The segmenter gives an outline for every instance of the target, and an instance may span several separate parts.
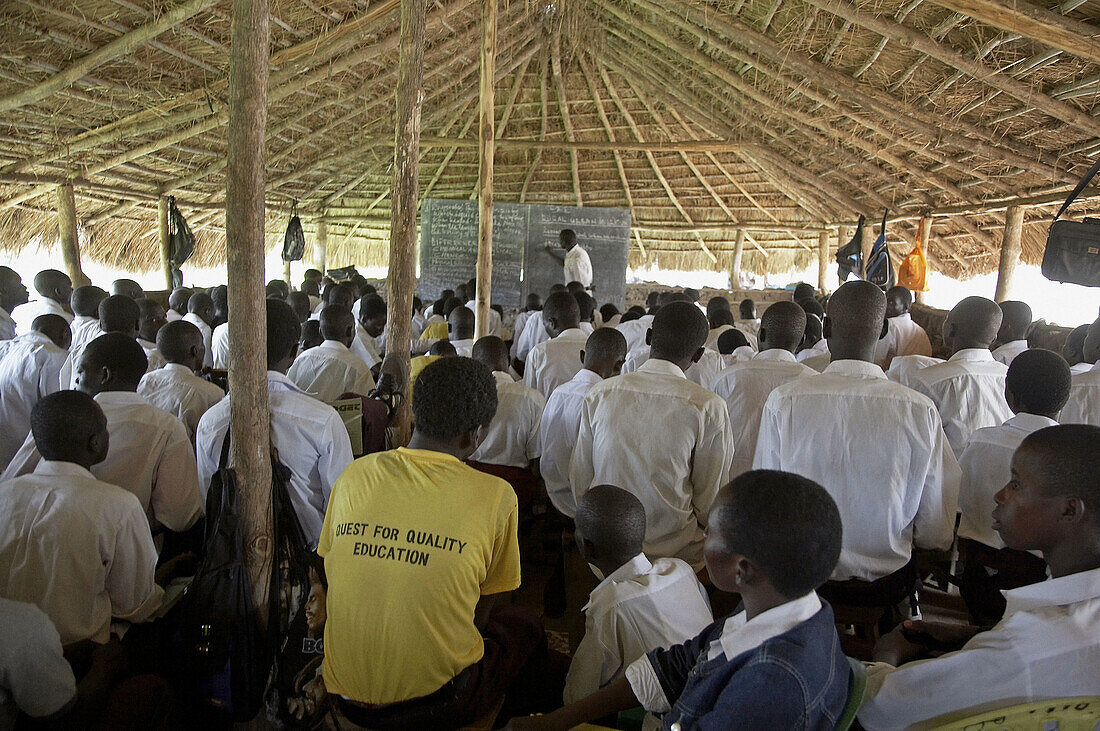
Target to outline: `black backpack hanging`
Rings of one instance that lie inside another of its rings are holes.
[[[296,200],[293,205],[292,214],[291,218],[284,236],[284,240],[282,252],[282,260],[285,262],[298,261],[303,258],[305,247],[305,238],[303,228],[300,219],[297,214],[296,205]]]
[[[841,284],[845,282],[849,274],[853,273],[860,277],[862,269],[862,250],[861,246],[862,230],[865,223],[865,216],[860,215],[856,230],[851,240],[837,251],[835,257],[838,264],[838,277]]]
[[[173,269],[177,270],[194,254],[195,238],[182,214],[176,205],[174,197],[169,197],[169,262]],[[180,278],[182,283],[182,274]]]
[[[1100,170],[1099,158],[1087,172],[1067,198],[1057,213],[1050,227],[1041,269],[1042,273],[1046,278],[1054,281],[1092,287],[1100,287],[1100,219],[1087,217],[1080,222],[1058,220]]]
[[[879,234],[871,249],[868,259],[866,270],[866,280],[886,290],[895,285],[896,281],[893,266],[889,256],[889,251],[885,233],[888,211],[884,211]]]

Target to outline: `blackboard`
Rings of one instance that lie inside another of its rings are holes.
[[[595,296],[599,303],[612,302],[622,308],[625,297],[625,281],[630,231],[630,212],[622,209],[495,203],[493,239],[493,304],[521,307],[529,291],[545,296],[552,284],[563,283],[562,264],[545,250],[546,243],[557,245],[559,230],[571,227],[577,234],[579,243],[588,251],[593,264]],[[478,206],[476,202],[425,198],[421,207],[420,274],[420,296],[433,299],[443,290],[473,278],[476,270]]]

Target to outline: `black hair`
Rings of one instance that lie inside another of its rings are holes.
[[[211,290],[210,295],[217,311],[224,312],[228,310],[228,287],[225,285],[218,285]]]
[[[68,461],[75,451],[83,449],[90,439],[106,421],[103,411],[96,401],[86,393],[72,390],[63,390],[45,396],[37,401],[30,413],[30,426],[37,450],[45,460]]]
[[[354,330],[355,321],[351,311],[342,305],[327,305],[321,312],[319,317],[320,333],[325,340],[343,340],[350,326]]]
[[[901,285],[897,285],[886,290],[886,296],[888,299],[894,297],[899,297],[904,304],[906,311],[913,305],[913,297],[912,293],[908,288]]]
[[[998,337],[1003,342],[1010,340],[1017,340],[1025,338],[1032,321],[1032,309],[1026,302],[1009,300],[998,303],[1003,315]]]
[[[717,308],[708,315],[708,323],[712,329],[725,325],[731,326],[735,324],[734,318],[732,312],[728,309]]]
[[[354,303],[358,297],[358,290],[354,284],[345,281],[331,286],[325,291],[324,303],[327,305],[337,303],[336,299],[347,300],[349,305]]]
[[[418,375],[412,401],[412,407],[417,431],[435,439],[452,439],[491,422],[497,408],[497,394],[495,380],[487,367],[472,358],[458,356],[440,359],[426,366]]]
[[[1100,426],[1084,424],[1064,424],[1040,429],[1027,436],[1016,451],[1026,450],[1041,462],[1044,475],[1044,492],[1051,496],[1071,496],[1080,498],[1093,518],[1094,525],[1100,529],[1100,480],[1096,479],[1100,471]]]
[[[559,239],[563,244],[570,243],[575,243],[577,238],[575,232],[571,229],[562,229],[559,233]]]
[[[764,332],[768,343],[768,347],[778,347],[794,352],[804,337],[808,317],[803,309],[795,303],[782,301],[771,304],[764,312],[761,319],[761,328]]]
[[[709,329],[706,317],[694,304],[686,301],[675,301],[661,307],[657,312],[652,323],[650,340],[651,350],[654,357],[667,357],[676,360],[691,358],[705,342]]]
[[[1026,412],[1045,415],[1058,413],[1068,401],[1072,378],[1069,366],[1060,355],[1052,351],[1041,349],[1029,349],[1017,355],[1010,364],[1005,381],[1006,390],[1013,394],[1022,410]]]
[[[817,316],[820,319],[824,319],[826,313],[824,308],[816,299],[810,298],[805,298],[795,301],[803,310],[808,315],[812,314]]]
[[[753,319],[755,316],[755,304],[753,300],[749,298],[744,298],[739,304],[739,314],[742,319]]]
[[[457,351],[452,343],[447,340],[436,340],[429,348],[428,353],[429,355],[438,356],[453,356],[457,355]]]
[[[593,314],[595,309],[596,301],[584,291],[580,291],[572,293],[578,304],[580,322],[590,322],[593,318]]]
[[[577,296],[567,292],[555,292],[546,298],[542,312],[544,318],[555,318],[567,322],[580,322],[580,308]]]
[[[286,300],[298,316],[300,321],[303,319],[303,314],[307,319],[311,310],[309,296],[303,292],[297,291],[287,295]]]
[[[595,365],[602,361],[607,362],[613,362],[625,359],[627,352],[627,343],[623,334],[613,327],[603,327],[596,330],[588,336],[584,349],[584,363],[586,367],[590,364]]]
[[[632,308],[626,311],[621,317],[619,323],[620,324],[640,319],[642,315]]]
[[[267,298],[285,299],[289,292],[289,287],[285,281],[276,279],[268,282],[265,287],[265,294]]]
[[[613,303],[606,303],[599,308],[602,320],[606,323],[616,315],[620,314],[618,309]]]
[[[436,312],[436,314],[440,314],[445,317],[449,317],[450,314],[454,309],[465,305],[462,299],[454,296],[447,298],[444,302],[442,312]]]
[[[168,363],[178,363],[187,358],[189,349],[195,342],[202,343],[202,335],[200,330],[190,322],[181,319],[168,323],[161,328],[156,337],[156,345],[158,350]]]
[[[71,331],[69,323],[61,315],[51,314],[44,314],[34,318],[31,324],[31,330],[46,336],[57,346],[67,350],[71,344]]]
[[[1084,344],[1090,325],[1084,324],[1073,329],[1068,335],[1063,346],[1062,353],[1063,356],[1071,366],[1084,362],[1085,360],[1083,349]]]
[[[316,346],[325,340],[320,331],[320,321],[311,319],[302,324],[299,342],[300,350],[303,351]]]
[[[793,298],[795,301],[806,298],[813,299],[816,294],[815,288],[810,284],[803,282],[799,282],[795,287],[793,293]]]
[[[840,555],[842,542],[842,521],[835,501],[823,487],[811,480],[796,474],[772,470],[752,470],[737,477],[719,493],[710,517],[709,529],[717,534],[725,552],[742,555],[757,565],[777,591],[789,599],[798,598],[816,589],[827,581],[835,568]]]
[[[716,343],[719,353],[723,355],[728,355],[733,353],[737,348],[749,345],[748,339],[744,333],[736,328],[732,328],[721,333],[718,338]]]
[[[183,287],[178,287],[172,291],[169,297],[169,307],[180,314],[187,314],[188,304],[192,292],[189,288]]]
[[[125,295],[113,295],[103,299],[99,305],[99,319],[101,329],[105,332],[129,332],[138,330],[141,313],[138,304],[132,299]]]
[[[308,268],[303,273],[303,281],[317,281],[319,282],[323,275],[321,271],[315,268]]]
[[[829,303],[828,317],[831,323],[831,336],[854,338],[853,342],[861,342],[865,340],[876,343],[880,338],[885,318],[886,301],[884,293],[876,286],[866,281],[850,281],[840,286],[833,294]],[[809,300],[798,301],[808,315],[817,313],[810,310]],[[811,318],[807,317],[807,334],[811,334]]]
[[[106,367],[113,373],[120,383],[135,388],[148,369],[148,359],[144,350],[133,338],[118,332],[109,332],[92,340],[85,348],[80,361],[86,364],[85,371]]]
[[[363,296],[359,302],[359,314],[360,322],[364,322],[387,314],[387,306],[385,300],[377,294],[371,293]]]
[[[587,490],[577,502],[575,521],[584,538],[592,542],[605,557],[628,560],[642,551],[646,528],[646,515],[644,507],[638,498],[627,490],[611,485],[596,485]]]
[[[710,298],[706,305],[707,314],[710,315],[715,311],[720,310],[731,311],[731,307],[729,301],[724,297],[719,295]]]
[[[301,332],[301,325],[292,308],[284,300],[268,298],[266,302],[267,361],[269,367],[283,360],[296,351],[299,343]]]
[[[98,318],[98,312],[99,304],[107,297],[107,293],[99,287],[92,285],[87,285],[75,288],[69,300],[74,313],[81,316]]]
[[[700,293],[696,288],[687,287],[682,290],[682,294],[688,297],[693,303],[697,303],[700,299]]]
[[[492,370],[506,370],[509,360],[509,354],[508,347],[500,337],[490,335],[481,337],[473,344],[471,354],[473,358]],[[505,368],[498,368],[501,364]]]

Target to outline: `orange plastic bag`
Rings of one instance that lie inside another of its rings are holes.
[[[914,248],[902,261],[898,268],[898,284],[907,288],[912,291],[928,292],[927,281],[928,263],[922,246],[923,242],[918,238]],[[918,230],[923,232],[923,217]]]

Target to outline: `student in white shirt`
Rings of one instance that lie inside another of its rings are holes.
[[[557,292],[547,298],[541,316],[541,321],[551,339],[534,346],[527,357],[524,373],[524,381],[526,385],[539,391],[546,397],[550,396],[557,387],[569,381],[582,368],[581,354],[588,334],[580,328],[580,309],[577,298],[569,292]]]
[[[649,312],[633,320],[622,321],[614,327],[623,334],[627,341],[628,353],[635,351],[646,345],[646,334],[652,325],[654,317],[654,312]]]
[[[1010,479],[1010,467],[1013,454],[1025,437],[1039,429],[1057,425],[1055,418],[1065,404],[1069,394],[1071,379],[1068,365],[1056,352],[1040,349],[1024,351],[1012,361],[1006,379],[1005,395],[1014,416],[1001,425],[977,430],[971,437],[959,460],[962,475],[959,500],[960,523],[958,529],[960,560],[964,565],[960,575],[960,592],[976,625],[991,625],[1002,618],[1005,603],[1000,591],[1044,580],[1047,566],[1039,557],[1007,548],[994,529],[991,513],[995,506],[994,496]]]
[[[188,302],[193,291],[186,287],[178,287],[173,289],[169,296],[169,308],[166,313],[166,319],[170,322],[181,319],[187,314]]]
[[[142,298],[135,301],[139,310],[139,316],[136,339],[145,352],[149,362],[148,371],[151,372],[162,367],[165,363],[165,359],[157,348],[157,335],[162,327],[167,323],[166,313],[163,307],[154,300]]]
[[[70,348],[74,351],[82,350],[86,344],[104,332],[100,327],[98,313],[100,303],[107,297],[107,293],[100,288],[93,285],[86,285],[73,290],[70,302],[75,317],[69,324],[72,336]]]
[[[475,326],[476,322],[474,312],[467,307],[461,305],[451,309],[448,315],[449,342],[453,345],[458,355],[464,357],[472,357],[472,349],[474,342]]]
[[[267,300],[268,383],[272,441],[282,462],[290,471],[290,497],[307,539],[313,545],[317,543],[329,494],[336,479],[353,458],[349,436],[338,413],[331,407],[302,392],[284,375],[294,361],[301,329],[293,310],[283,301]],[[196,447],[200,477],[204,490],[217,470],[223,442],[230,420],[231,394],[206,412],[196,429]]]
[[[1084,372],[1091,369],[1093,364],[1085,359],[1083,351],[1084,342],[1088,332],[1089,324],[1084,324],[1073,329],[1066,338],[1061,353],[1069,365],[1073,374]]]
[[[598,310],[603,327],[615,327],[621,320],[621,314],[616,306],[611,303],[605,303]]]
[[[156,531],[161,526],[176,532],[186,531],[203,515],[204,505],[197,478],[194,452],[185,428],[177,417],[150,404],[135,391],[146,370],[147,363],[144,353],[136,341],[120,333],[107,333],[88,345],[77,368],[76,381],[77,389],[93,397],[106,415],[111,436],[110,450],[103,461],[95,465],[92,471],[97,479],[121,487],[135,495],[146,512],[149,526]],[[28,437],[0,479],[9,479],[32,472],[41,459],[33,440]]]
[[[973,295],[962,300],[952,309],[943,325],[943,342],[952,354],[947,362],[921,369],[914,379],[913,388],[931,398],[940,414],[945,432],[955,454],[960,455],[971,434],[979,428],[1000,425],[1013,415],[1004,397],[1004,381],[1008,366],[995,360],[988,349],[999,328],[1002,310],[991,300]]]
[[[1100,426],[1100,319],[1097,319],[1088,329],[1082,348],[1084,358],[1086,363],[1094,364],[1089,369],[1074,375],[1068,403],[1059,416],[1060,423],[1085,423]]]
[[[827,364],[831,359],[829,357],[828,340],[823,337],[823,320],[816,313],[806,312],[807,318],[802,344],[796,354],[796,362],[802,362],[824,356]]]
[[[793,354],[804,336],[806,316],[802,308],[792,302],[777,302],[768,307],[761,319],[759,334],[760,352],[750,360],[735,363],[717,374],[708,386],[725,401],[734,435],[734,454],[730,478],[752,469],[763,408],[768,397],[775,388],[797,378],[813,375],[815,371],[795,361]]]
[[[913,303],[912,293],[905,287],[898,285],[886,291],[888,332],[885,337],[879,340],[876,348],[875,361],[884,371],[888,369],[894,357],[899,356],[913,355],[932,356],[931,345],[927,334],[923,328],[912,320],[910,310]]]
[[[359,306],[358,321],[355,340],[350,347],[350,351],[364,361],[369,368],[373,368],[382,361],[382,350],[379,342],[384,332],[387,318],[387,304],[378,294],[369,294],[362,297],[358,302]]]
[[[215,329],[219,326],[228,322],[228,286],[223,284],[210,289],[209,293],[214,304],[215,310],[214,315],[210,323],[211,328]]]
[[[111,295],[101,301],[99,307],[99,323],[100,335],[108,333],[122,334],[137,341],[140,316],[140,309],[135,301],[124,295]],[[60,372],[60,383],[63,388],[76,388],[76,372],[88,342],[77,347],[70,345],[68,356]],[[157,352],[156,359],[158,365],[164,361]],[[147,365],[149,362],[148,350],[142,346],[143,352],[146,352]]]
[[[757,317],[755,304],[752,299],[746,298],[739,303],[739,318],[736,324],[737,327],[747,334],[755,336],[757,334],[760,323],[760,319]]]
[[[41,314],[56,314],[70,322],[74,319],[69,307],[72,291],[71,281],[67,275],[60,271],[49,269],[39,272],[34,279],[34,287],[40,298],[29,302],[25,301],[11,310],[10,315],[16,325],[17,334],[30,332],[33,320]]]
[[[707,316],[710,327],[704,346],[713,350],[717,351],[717,339],[724,332],[734,328],[734,318],[730,310],[728,301],[721,297],[713,297],[707,303]]]
[[[13,339],[16,335],[17,326],[10,314],[18,306],[27,303],[29,294],[18,273],[6,266],[0,266],[0,341]]]
[[[1002,313],[1002,321],[994,343],[995,347],[992,351],[994,359],[1008,366],[1016,356],[1028,349],[1027,334],[1032,322],[1032,310],[1027,303],[1020,301],[1004,301],[999,303]]]
[[[626,342],[621,333],[613,328],[600,328],[587,338],[583,352],[583,368],[568,382],[556,388],[546,402],[541,421],[539,450],[541,455],[539,466],[549,499],[558,511],[570,518],[574,516],[576,503],[569,481],[570,462],[577,438],[583,401],[591,388],[603,380],[620,374],[626,355]]]
[[[645,506],[647,515],[646,554],[654,557],[679,557],[697,570],[703,567],[703,542],[707,516],[719,488],[727,482],[733,454],[733,438],[724,401],[707,389],[686,379],[684,372],[702,352],[707,330],[706,317],[689,302],[673,302],[659,309],[647,338],[652,350],[651,358],[634,373],[609,379],[593,387],[583,403],[577,441],[570,466],[570,482],[577,500],[594,484],[615,484],[632,491]]]
[[[324,402],[336,401],[343,393],[354,393],[366,396],[374,389],[375,381],[367,364],[348,349],[355,339],[355,321],[350,311],[340,305],[330,305],[320,312],[320,331],[324,341],[318,346],[301,353],[296,357],[286,375],[298,388]]]
[[[44,457],[31,474],[0,482],[0,597],[37,604],[54,623],[64,645],[84,640],[106,643],[112,619],[142,623],[158,609],[164,594],[154,581],[157,555],[142,507],[135,497],[122,488],[99,480],[89,470],[107,457],[109,442],[107,419],[90,395],[64,390],[41,399],[32,414],[33,442]]]
[[[34,604],[0,598],[0,614],[4,619],[4,632],[0,633],[0,729],[14,729],[20,711],[37,722],[48,726],[61,720],[74,705],[77,693],[76,681],[71,666],[64,656],[59,634],[47,615]]]
[[[201,332],[189,322],[179,320],[165,325],[157,334],[157,348],[167,363],[162,368],[146,373],[138,385],[137,392],[153,406],[174,414],[184,425],[192,445],[198,423],[204,413],[226,395],[220,387],[196,375],[202,368],[204,354]]]
[[[936,364],[945,363],[944,359],[920,355],[908,355],[906,356],[897,356],[892,359],[890,367],[886,372],[887,377],[891,380],[913,389],[917,373],[922,369]]]
[[[733,328],[722,333],[717,340],[717,351],[721,358],[719,371],[736,363],[749,361],[758,353],[749,343],[746,335],[741,329]],[[700,384],[709,387],[717,375],[716,371],[707,382]],[[803,337],[800,332],[799,338]]]
[[[59,373],[67,356],[67,347],[70,335],[69,328],[64,319],[56,315],[42,315],[34,320],[32,332],[17,337],[0,360],[0,469],[6,467],[30,433],[30,418],[33,407],[42,397],[60,390]]]
[[[286,301],[295,313],[300,323],[307,321],[312,313],[312,309],[309,296],[302,292],[295,291],[287,294]]]
[[[627,667],[653,649],[679,644],[695,636],[713,621],[709,601],[693,570],[687,563],[675,558],[659,558],[651,562],[642,551],[646,525],[645,511],[639,500],[628,491],[609,485],[598,485],[584,494],[577,508],[575,538],[580,552],[600,581],[592,592],[584,609],[586,617],[584,636],[572,658],[564,690],[564,703],[573,703],[624,677]]]
[[[782,469],[800,474],[821,484],[835,498],[845,525],[843,550],[832,579],[873,582],[903,571],[911,560],[913,547],[946,550],[952,542],[958,492],[959,468],[946,440],[935,405],[926,397],[889,380],[873,360],[875,344],[885,330],[885,297],[877,286],[863,281],[846,282],[831,297],[824,328],[833,360],[822,374],[799,378],[774,389],[764,405],[754,461],[755,469]]]
[[[548,253],[563,263],[563,281],[567,284],[574,281],[580,283],[586,291],[592,291],[593,272],[590,258],[586,250],[578,244],[575,232],[570,229],[564,229],[559,232],[560,249],[547,243],[545,248]]]
[[[537,344],[549,340],[550,336],[544,326],[541,314],[542,307],[539,312],[532,313],[524,322],[523,332],[519,334],[519,340],[515,348],[515,359],[525,363],[531,351]],[[557,289],[551,291],[551,295],[559,291],[566,291],[563,285],[555,285]]]
[[[867,729],[897,729],[936,725],[1018,704],[1069,697],[1100,695],[1100,635],[1095,631],[1100,613],[1100,489],[1100,428],[1089,425],[1065,425],[1044,428],[1026,437],[1013,457],[1010,481],[997,493],[993,521],[1005,544],[1018,551],[1039,551],[1049,566],[1051,579],[1005,592],[1007,604],[1004,619],[988,631],[929,622],[908,622],[880,640],[874,658],[884,663],[870,666],[867,691],[858,717]],[[962,645],[961,649],[930,660],[904,662],[921,654],[923,634],[945,644]]]
[[[205,352],[203,367],[213,368],[212,324],[215,314],[215,307],[212,299],[206,292],[200,291],[192,294],[188,301],[188,313],[182,318],[199,329],[202,335]]]
[[[525,308],[518,313],[513,324],[512,341],[510,349],[510,355],[513,360],[525,360],[518,357],[518,349],[521,337],[526,323],[533,316],[538,316],[542,308],[542,300],[538,293],[531,293],[527,295]]]

